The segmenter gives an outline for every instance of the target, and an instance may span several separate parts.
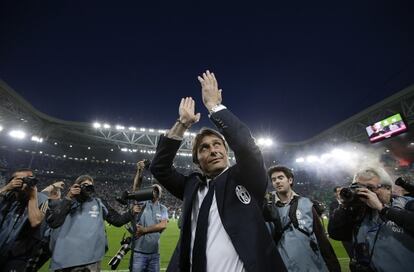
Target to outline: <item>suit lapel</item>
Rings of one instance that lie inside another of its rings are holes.
[[[229,169],[223,173],[218,177],[215,180],[215,193],[218,210],[221,216],[221,211],[223,210],[224,200],[225,191],[226,187],[228,172],[229,174],[230,169]]]

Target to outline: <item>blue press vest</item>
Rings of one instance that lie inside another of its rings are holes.
[[[106,208],[98,198],[93,198],[89,201],[83,202],[81,205],[73,209],[66,217],[62,226],[52,231],[50,246],[52,254],[50,269],[54,270],[94,263],[102,260],[106,251],[107,243],[104,221],[104,214],[108,214]],[[78,205],[81,203],[75,202],[73,205]]]
[[[277,207],[280,215],[282,226],[283,228],[290,224],[290,225],[284,232],[277,246],[280,254],[285,264],[288,271],[296,271],[300,272],[305,271],[328,271],[324,260],[319,249],[315,251],[310,246],[311,241],[317,244],[317,240],[315,235],[313,232],[313,215],[312,211],[313,203],[307,198],[301,197],[297,200],[298,204],[296,212],[296,217],[298,221],[298,228],[309,234],[309,236],[297,229],[290,223],[289,212],[291,206],[287,205],[283,207]]]
[[[401,272],[414,271],[414,237],[406,232],[405,230],[391,221],[383,222],[376,211],[371,214],[365,216],[358,230],[356,239],[356,243],[367,243],[370,255],[374,249],[371,262],[371,267],[380,272],[384,271]],[[404,209],[406,203],[413,198],[403,197],[393,197],[392,207]],[[375,237],[379,230],[377,241],[375,243]]]

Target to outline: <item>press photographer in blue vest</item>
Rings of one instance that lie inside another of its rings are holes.
[[[268,173],[275,191],[267,205],[265,205],[264,214],[266,221],[270,222],[271,231],[279,252],[289,272],[290,271],[340,271],[340,266],[334,251],[327,238],[316,209],[312,201],[306,197],[300,196],[293,191],[294,181],[294,175],[291,169],[280,165],[269,167]]]
[[[57,203],[47,212],[46,219],[50,227],[55,229],[51,232],[50,247],[52,254],[50,269],[54,271],[100,271],[100,263],[107,249],[107,240],[105,230],[104,220],[113,225],[119,227],[133,220],[133,216],[132,212],[127,212],[121,215],[106,203],[99,198],[94,196],[94,182],[92,177],[87,175],[82,175],[77,178],[75,182],[71,187],[66,197]]]
[[[343,241],[352,241],[354,253],[354,257],[350,263],[350,271],[412,271],[414,266],[414,212],[412,206],[406,204],[412,203],[413,198],[402,196],[393,196],[391,192],[393,184],[389,174],[383,169],[379,167],[366,167],[356,173],[350,187],[342,189],[340,193],[342,204],[334,212],[329,222],[328,231],[331,238]]]

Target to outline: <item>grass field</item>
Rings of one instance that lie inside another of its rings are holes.
[[[176,221],[170,221],[166,230],[162,233],[160,243],[161,267],[161,271],[165,271],[178,239],[179,234],[179,230]],[[107,226],[107,230],[109,246],[109,249],[105,256],[104,260],[102,262],[102,270],[110,270],[110,266],[107,265],[109,261],[116,253],[120,247],[120,242],[123,235],[127,231],[123,228],[118,228],[111,226]],[[331,240],[331,242],[339,260],[343,271],[349,271],[348,266],[349,259],[341,243],[336,241]],[[129,258],[130,254],[124,257],[124,258],[118,267],[118,271],[128,271],[129,263]],[[48,271],[49,264],[48,263],[39,271]]]

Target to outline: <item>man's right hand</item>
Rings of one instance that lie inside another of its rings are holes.
[[[9,183],[4,186],[2,191],[7,192],[12,191],[18,188],[22,188],[23,184],[23,183],[22,179],[18,178],[13,178]]]
[[[71,186],[69,191],[67,195],[67,197],[71,198],[72,199],[78,195],[80,194],[81,190],[80,186],[79,184],[75,184]]]
[[[145,168],[145,165],[144,160],[140,160],[142,161],[138,161],[137,164],[137,169],[141,171]]]
[[[196,123],[200,120],[200,113],[195,114],[195,104],[194,100],[190,97],[185,97],[187,98],[182,98],[179,107],[179,119],[180,123],[181,123],[188,128],[192,125]]]

